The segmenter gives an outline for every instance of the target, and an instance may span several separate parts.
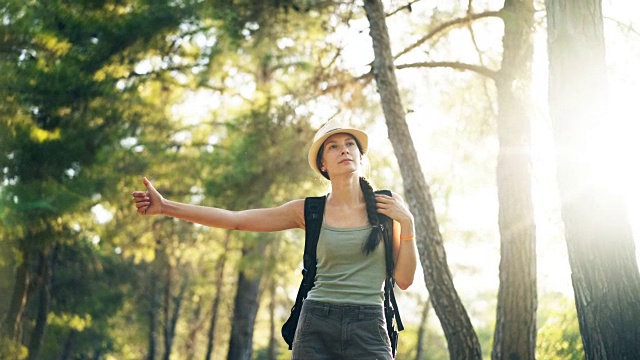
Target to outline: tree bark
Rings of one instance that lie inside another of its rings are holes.
[[[273,276],[269,281],[269,338],[267,356],[267,360],[276,360],[278,355],[277,350],[278,350],[277,341],[276,337],[280,338],[280,334],[277,330],[276,321],[276,291],[277,291],[275,278],[274,280]]]
[[[604,169],[600,168],[589,155],[599,151],[609,150],[599,143],[600,130],[605,124],[607,113],[607,82],[601,0],[547,0],[548,49],[549,59],[549,103],[556,144],[557,176],[562,203],[562,211],[574,293],[581,335],[587,359],[640,359],[640,281],[633,237],[623,196],[614,185],[603,181]]]
[[[23,318],[24,312],[28,298],[28,290],[30,286],[31,279],[29,275],[27,260],[27,255],[23,252],[24,256],[22,261],[18,266],[16,271],[11,300],[7,313],[4,317],[3,326],[3,331],[8,337],[14,341],[20,341],[19,331]]]
[[[446,254],[433,205],[429,187],[421,170],[420,164],[406,123],[405,114],[401,101],[394,70],[393,60],[383,6],[380,0],[365,0],[364,5],[369,23],[375,58],[373,64],[373,71],[388,129],[388,134],[397,158],[403,181],[408,204],[415,218],[416,231],[419,236],[417,242],[426,284],[429,291],[434,309],[440,320],[447,341],[451,359],[482,359],[481,349],[474,329],[454,286],[447,262]]]
[[[69,360],[73,351],[73,347],[75,338],[77,334],[78,333],[74,330],[70,330],[64,342],[59,360]]]
[[[261,277],[258,272],[242,269],[239,273],[238,277],[237,290],[234,302],[234,310],[232,324],[231,336],[227,359],[230,360],[252,360],[252,347],[253,333],[255,321],[259,304],[259,293]],[[263,258],[265,251],[265,243],[261,240],[258,244],[244,245],[242,252],[244,256],[252,256],[256,258]]]
[[[159,271],[158,259],[160,253],[158,243],[155,250],[155,260],[150,265],[150,272],[149,277],[150,285],[148,303],[148,321],[149,325],[148,334],[148,347],[147,360],[155,360],[156,356],[158,323],[158,311],[159,307],[158,283],[160,279],[158,275]]]
[[[421,319],[418,331],[418,339],[416,348],[416,360],[422,360],[426,358],[425,339],[427,330],[428,322],[428,315],[431,308],[429,299],[424,303],[422,312]]]
[[[218,319],[220,304],[224,283],[224,272],[227,258],[226,253],[228,252],[231,236],[231,231],[227,231],[225,235],[223,254],[218,261],[215,285],[216,283],[216,291],[211,310],[211,315],[207,337],[208,339],[205,360],[211,360],[215,347],[215,339],[214,337]]]
[[[170,360],[175,336],[175,332],[178,320],[180,316],[180,312],[185,294],[189,283],[189,276],[184,276],[177,295],[172,295],[174,275],[174,270],[179,272],[179,268],[168,264],[166,273],[164,313],[164,342],[165,346],[163,360]]]
[[[39,297],[38,308],[34,328],[31,334],[28,348],[29,350],[28,360],[35,360],[39,358],[39,355],[46,329],[49,310],[51,302],[52,267],[53,261],[57,252],[57,247],[55,247],[52,254],[48,255],[45,253],[41,252],[39,258],[39,262],[38,277],[40,278]]]
[[[533,47],[532,37],[534,9],[532,0],[506,0],[501,13],[504,23],[503,54],[501,70],[497,73],[496,80],[498,99],[498,126],[499,150],[496,173],[499,207],[499,225],[501,244],[501,254],[499,270],[500,281],[497,305],[496,323],[492,353],[492,359],[535,359],[537,291],[536,268],[536,242],[531,183],[531,87]]]

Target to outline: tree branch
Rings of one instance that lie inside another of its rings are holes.
[[[436,68],[440,67],[449,68],[456,70],[467,71],[472,71],[489,78],[495,80],[497,77],[498,72],[487,68],[483,66],[476,65],[458,62],[419,62],[417,63],[412,63],[397,65],[395,69],[420,68]]]
[[[472,21],[483,18],[492,17],[501,17],[501,11],[492,11],[476,14],[469,14],[465,17],[453,19],[441,24],[421,38],[408,47],[401,51],[401,52],[394,56],[394,60],[411,51],[442,32],[449,29],[458,27],[463,26]]]
[[[407,4],[400,7],[386,14],[385,17],[389,17],[394,15],[399,12],[406,9],[407,11],[411,12],[412,10],[412,5],[418,2],[423,1],[421,0],[411,0],[413,1],[409,1]]]

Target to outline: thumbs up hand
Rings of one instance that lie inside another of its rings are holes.
[[[149,180],[145,176],[142,181],[147,190],[145,191],[133,191],[132,196],[138,213],[142,215],[154,215],[162,213],[162,204],[164,199],[161,194],[157,191]]]

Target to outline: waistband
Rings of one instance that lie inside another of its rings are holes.
[[[336,304],[306,299],[303,304],[303,310],[315,315],[337,319],[353,319],[366,320],[380,318],[384,319],[384,313],[381,305],[366,305],[344,304]]]

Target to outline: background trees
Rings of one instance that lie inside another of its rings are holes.
[[[426,208],[420,246],[427,285],[418,284],[400,296],[407,330],[401,336],[399,357],[455,358],[446,324],[464,320],[473,355],[500,357],[513,353],[530,358],[536,343],[538,358],[579,358],[582,344],[573,326],[553,327],[553,323],[574,324],[577,312],[558,299],[572,298],[567,267],[549,265],[567,264],[552,176],[544,172],[550,162],[544,90],[544,30],[541,26],[543,4],[520,2],[462,4],[388,1],[378,8],[377,21],[385,21],[390,38],[383,63],[368,31],[377,31],[366,16],[378,2],[295,1],[48,1],[44,3],[7,0],[0,5],[3,22],[0,39],[0,137],[2,180],[0,187],[0,294],[1,333],[0,358],[37,358],[288,358],[278,330],[292,303],[301,256],[301,232],[255,235],[221,231],[163,218],[141,218],[134,215],[128,196],[146,174],[167,198],[230,208],[267,206],[327,190],[303,159],[313,130],[333,116],[369,127],[373,142],[370,177],[379,188],[403,189],[413,209]],[[606,97],[586,90],[572,74],[604,74],[602,46],[592,47],[598,56],[585,56],[575,44],[606,41],[614,55],[608,63],[613,104],[622,109],[630,97],[617,84],[637,89],[640,76],[629,64],[614,59],[638,59],[640,38],[627,10],[601,25],[596,17],[585,39],[551,37],[551,108],[559,151],[558,164],[570,257],[583,342],[587,354],[603,354],[595,339],[625,327],[610,319],[634,319],[609,312],[606,304],[628,304],[622,314],[633,315],[637,273],[631,232],[639,212],[631,205],[627,224],[620,199],[591,183],[586,196],[574,196],[586,167],[599,155],[585,150],[565,152],[576,139],[588,149],[620,146],[629,171],[636,150],[628,140],[630,116],[621,112],[596,128],[613,141],[593,147],[587,114],[605,111],[580,111]],[[429,275],[437,258],[442,259],[436,270],[450,273],[447,292],[460,298],[453,302],[437,296],[444,278]],[[575,23],[551,2],[551,35]],[[397,76],[395,100],[380,102],[383,76]],[[428,298],[424,287],[430,289],[436,315],[417,321]],[[589,229],[571,213],[585,216],[579,209],[589,209]],[[618,179],[619,188],[639,174],[628,171]],[[411,163],[406,160],[410,137],[416,152]],[[510,335],[524,340],[513,351]],[[624,351],[626,344],[610,341],[608,346]],[[605,223],[608,230],[581,233]],[[512,325],[528,318],[525,331]],[[599,281],[610,274],[625,281]],[[597,262],[587,261],[591,254],[603,255]],[[599,60],[578,66],[574,61]],[[617,247],[599,239],[615,239]],[[573,104],[571,112],[558,104]]]

